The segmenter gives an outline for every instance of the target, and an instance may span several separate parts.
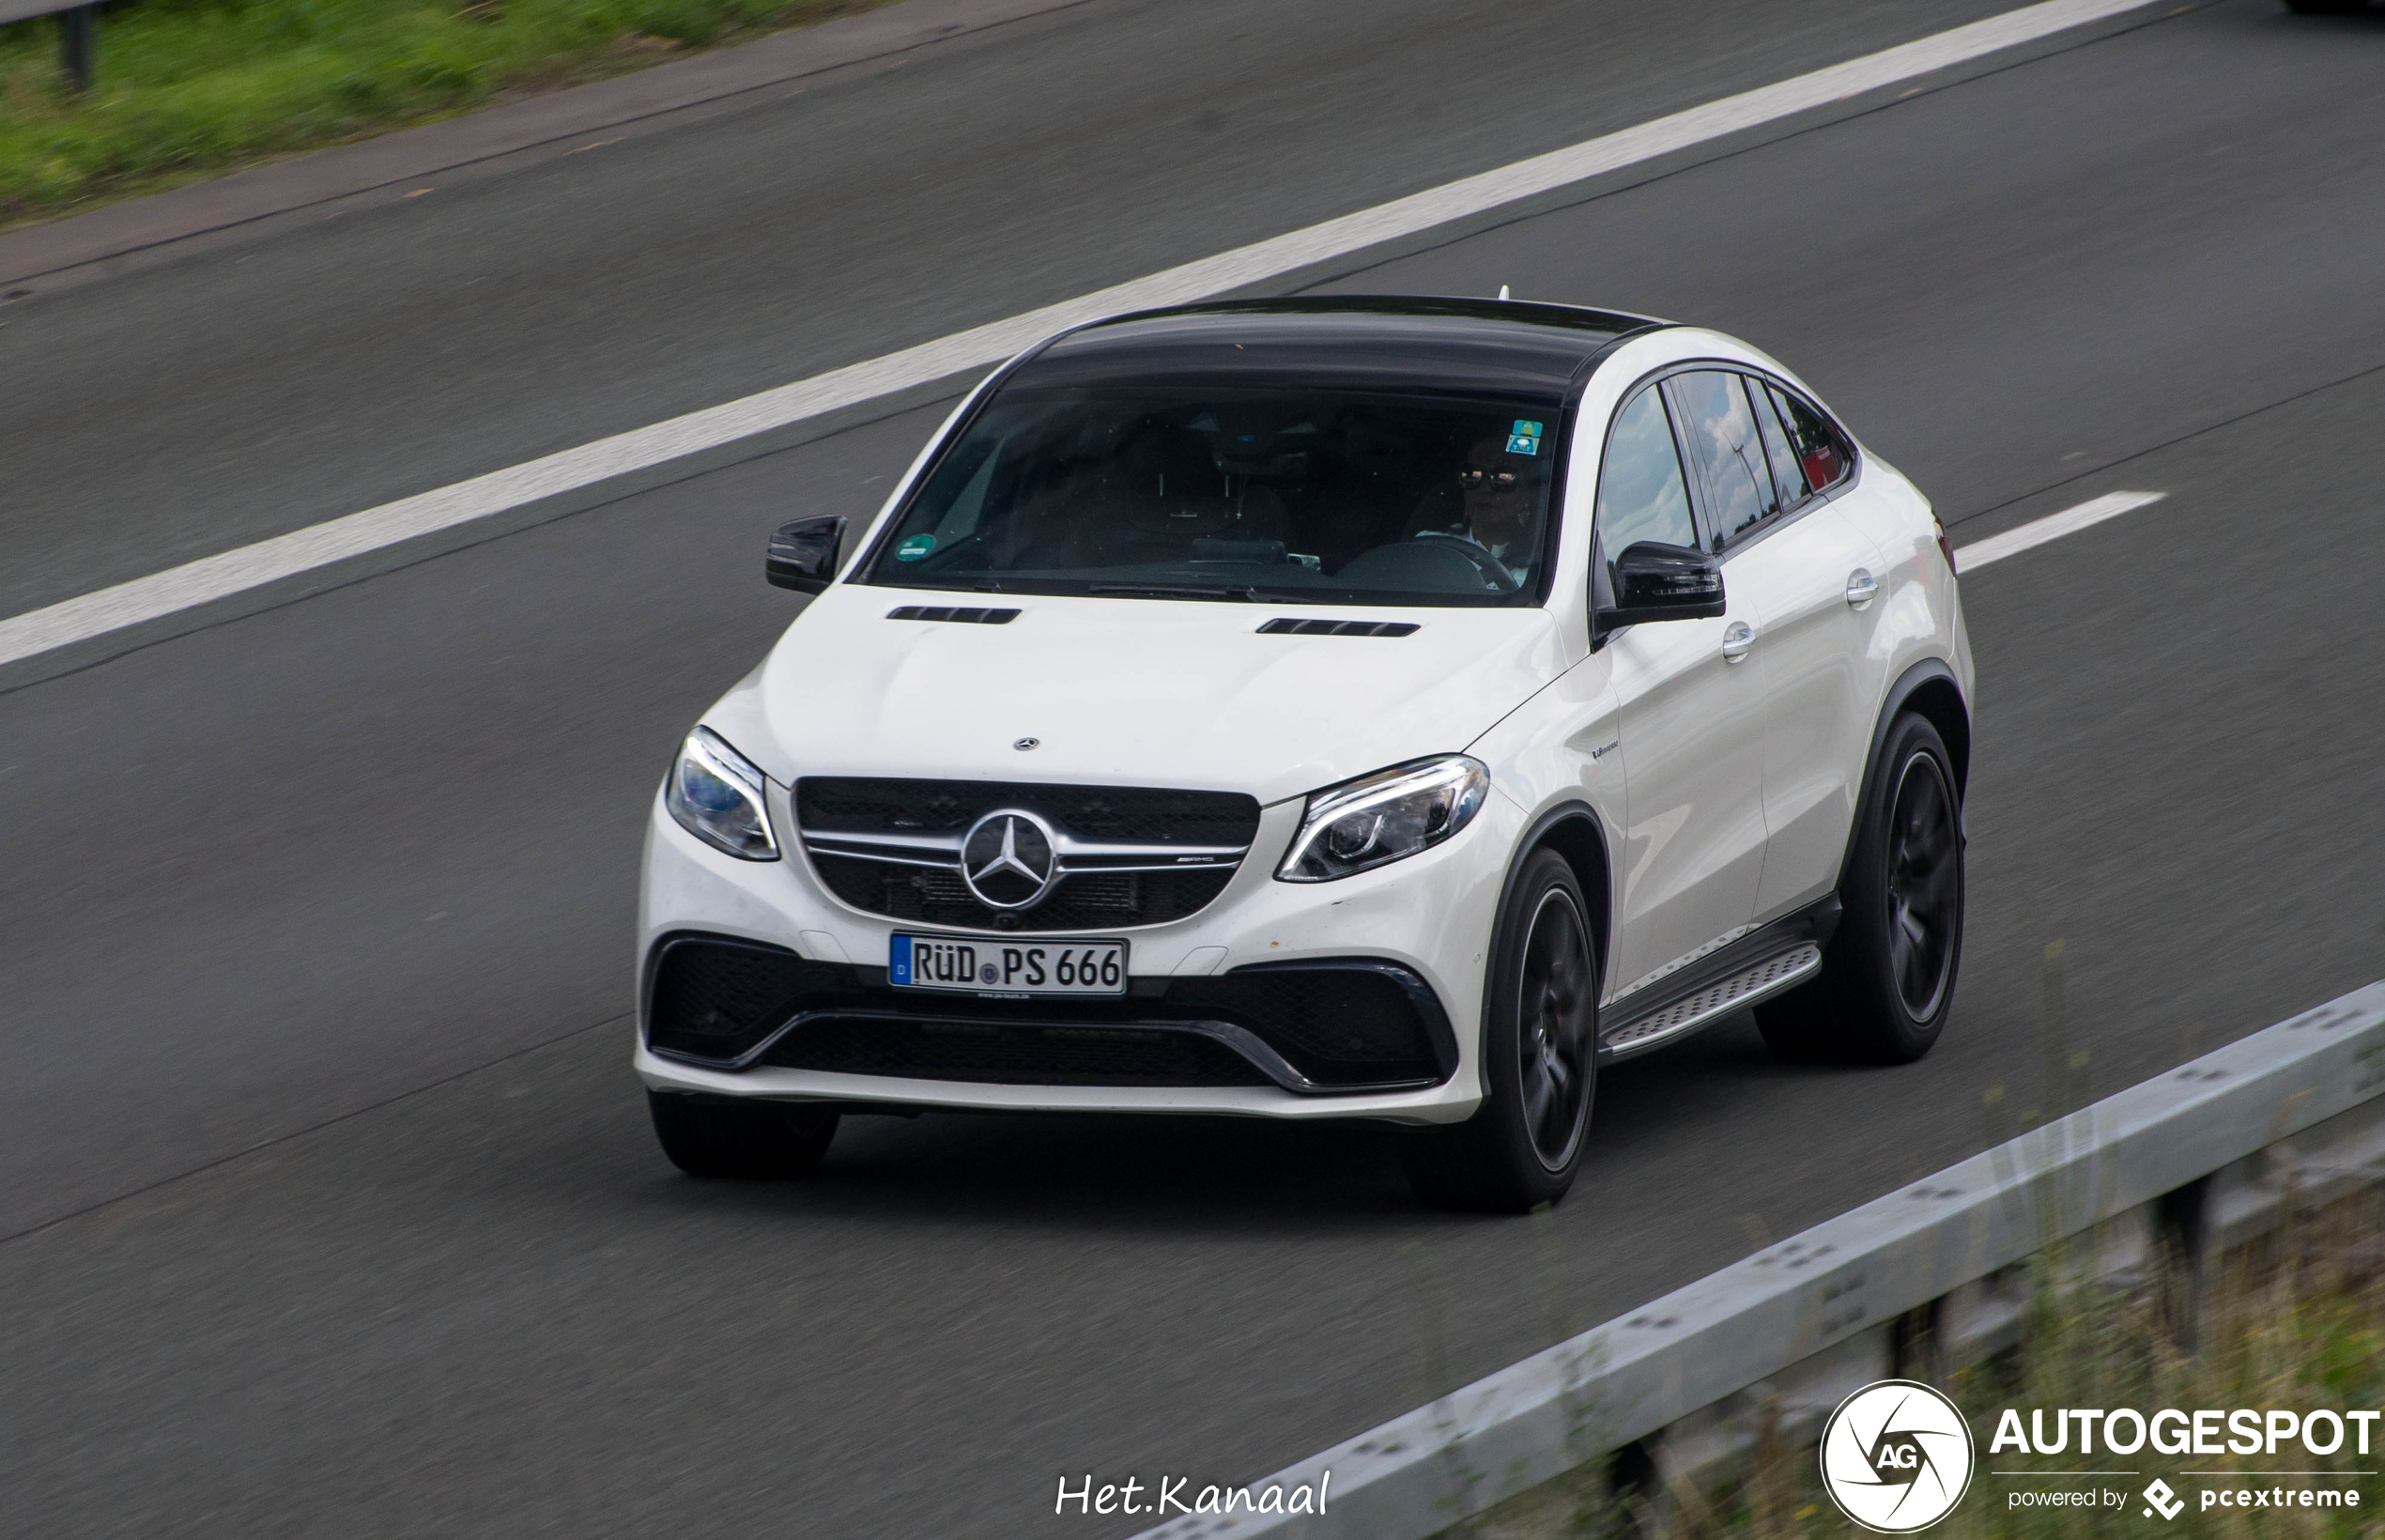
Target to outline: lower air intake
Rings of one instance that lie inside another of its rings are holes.
[[[848,967],[808,961],[780,947],[715,937],[679,937],[666,943],[655,955],[647,999],[647,1039],[653,1049],[707,1060],[733,1060],[753,1049],[799,1009],[858,993]]]
[[[808,961],[779,947],[718,936],[679,935],[662,944],[649,971],[646,1040],[655,1053],[731,1071],[761,1066],[932,1080],[1059,1086],[1236,1086],[1278,1085],[1304,1095],[1392,1090],[1439,1084],[1456,1069],[1456,1041],[1441,1006],[1423,979],[1397,963],[1367,959],[1330,959],[1250,966],[1213,978],[1136,979],[1130,994],[1097,998],[1023,998],[891,988],[883,970]]]

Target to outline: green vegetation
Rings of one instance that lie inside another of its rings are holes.
[[[687,52],[878,4],[878,0],[138,0],[102,12],[97,85],[85,96],[72,94],[59,71],[56,21],[48,17],[0,26],[0,227],[247,164],[643,67]]]
[[[2059,1255],[2039,1258],[2034,1308],[2018,1348],[1933,1378],[1967,1411],[1979,1453],[1978,1472],[1957,1511],[1926,1532],[1935,1540],[2079,1540],[2079,1536],[2163,1534],[2183,1540],[2385,1536],[2385,1479],[2349,1479],[2349,1472],[2377,1471],[2385,1449],[2315,1456],[2297,1449],[2289,1459],[2138,1455],[2100,1460],[2141,1472],[2102,1484],[2128,1490],[2124,1508],[2011,1509],[2010,1490],[2066,1485],[1991,1477],[1990,1468],[2062,1469],[2078,1459],[1988,1453],[2002,1408],[2268,1408],[2344,1410],[2385,1407],[2385,1255],[2380,1255],[2379,1208],[2374,1194],[2342,1202],[2223,1260],[2197,1288],[2184,1269],[2165,1259],[2127,1292],[2058,1285]],[[1745,1478],[1716,1491],[1687,1488],[1614,1497],[1597,1471],[1524,1496],[1444,1538],[1451,1540],[1622,1540],[1625,1536],[1666,1536],[1672,1540],[1836,1540],[1856,1532],[1822,1491],[1814,1450],[1779,1438],[1768,1416]],[[2200,1507],[2205,1485],[2295,1487],[2350,1485],[2362,1493],[2359,1509]],[[2332,1481],[2301,1477],[2211,1483],[2181,1478],[2182,1470],[2267,1470],[2279,1467],[2347,1473]],[[2135,1493],[2158,1474],[2188,1502],[2173,1523],[2144,1518]]]

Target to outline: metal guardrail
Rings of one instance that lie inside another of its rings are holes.
[[[0,0],[0,25],[55,13],[59,18],[61,69],[77,90],[88,89],[95,76],[99,29],[99,6],[89,0]]]
[[[1747,1392],[1767,1391],[1812,1416],[1862,1384],[1894,1372],[1897,1322],[1933,1307],[1943,1339],[1987,1341],[2014,1317],[2008,1270],[2051,1242],[2098,1231],[2094,1266],[2110,1274],[2146,1255],[2162,1222],[2192,1209],[2191,1228],[2206,1246],[2230,1243],[2278,1221],[2291,1194],[2324,1194],[2331,1182],[2377,1179],[2385,1163],[2385,980],[2248,1037],[1840,1216],[1255,1484],[1292,1491],[1331,1473],[1323,1515],[1177,1516],[1137,1539],[1420,1540],[1634,1441],[1656,1448],[1658,1471],[1696,1469],[1747,1423]]]

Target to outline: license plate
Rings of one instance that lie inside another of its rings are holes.
[[[1122,940],[1028,942],[998,938],[962,938],[897,934],[890,937],[889,983],[901,988],[1027,995],[1116,995],[1126,993],[1128,945]]]

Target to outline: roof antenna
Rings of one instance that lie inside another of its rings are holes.
[[[1498,300],[1502,302],[1508,301],[1510,298],[1510,290],[1509,285],[1502,284],[1499,292]]]

